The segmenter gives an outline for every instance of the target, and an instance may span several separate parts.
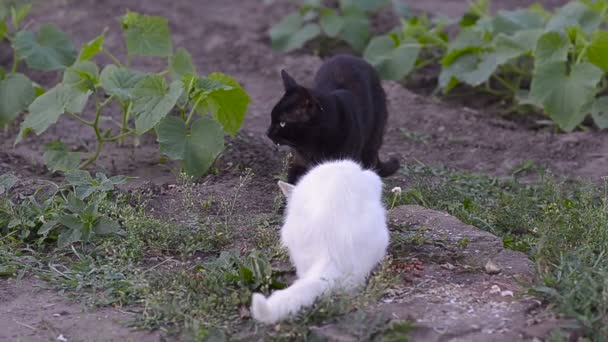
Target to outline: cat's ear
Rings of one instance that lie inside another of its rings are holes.
[[[284,70],[281,70],[281,75],[283,82],[285,90],[285,91],[293,89],[298,87],[299,86],[297,82]]]
[[[295,186],[286,182],[280,181],[279,179],[278,184],[278,185],[285,197],[288,198],[291,194]]]

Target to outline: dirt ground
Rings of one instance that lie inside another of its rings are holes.
[[[175,47],[186,47],[194,57],[199,72],[203,74],[214,71],[226,72],[236,78],[247,91],[252,100],[243,128],[236,137],[229,139],[228,147],[217,163],[219,173],[205,178],[196,188],[210,195],[223,193],[235,187],[245,168],[251,169],[254,175],[241,202],[244,212],[261,213],[272,207],[274,198],[266,194],[275,192],[274,179],[281,171],[284,156],[265,138],[264,132],[269,122],[270,110],[283,91],[278,72],[285,68],[297,79],[308,85],[322,60],[303,51],[283,56],[270,50],[267,30],[292,8],[289,3],[278,1],[266,7],[261,0],[149,1],[123,0],[53,0],[38,6],[31,23],[34,27],[43,22],[53,22],[67,32],[79,45],[94,38],[107,26],[106,46],[122,59],[125,52],[117,18],[128,10],[168,17]],[[384,158],[397,155],[405,165],[419,162],[429,165],[440,165],[504,176],[523,161],[531,160],[561,175],[597,181],[608,174],[608,135],[593,130],[568,134],[557,134],[543,130],[532,130],[484,111],[444,103],[437,99],[418,95],[395,82],[384,82],[389,104],[390,117],[383,150]],[[85,336],[91,326],[103,327],[99,321],[117,329],[115,334],[102,340],[145,339],[120,328],[115,322],[124,319],[123,314],[111,310],[57,316],[42,303],[53,303],[69,312],[81,312],[80,307],[44,290],[33,292],[36,282],[28,280],[18,285],[4,281],[0,285],[0,302],[9,301],[11,306],[0,305],[0,331],[9,331],[8,339],[25,335],[24,340],[45,339],[38,325],[47,320],[42,314],[46,309],[52,316],[52,327],[68,328],[75,341]],[[152,202],[153,207],[172,213],[174,219],[179,220],[180,211],[172,207],[178,194],[165,190],[167,185],[175,182],[175,177],[165,168],[158,165],[159,153],[153,136],[145,136],[139,148],[108,146],[97,166],[111,174],[122,174],[139,177],[132,186],[159,187],[158,195]],[[18,126],[12,127],[8,133],[0,133],[0,173],[11,171],[26,177],[53,177],[45,170],[42,160],[41,144],[60,138],[71,147],[92,146],[94,140],[91,132],[70,120],[63,118],[40,138],[30,138],[13,148],[13,143]],[[408,1],[413,8],[439,15],[457,16],[463,13],[469,2],[465,0],[429,0],[425,1]],[[493,9],[512,8],[533,3],[525,0],[495,0]],[[133,64],[154,68],[159,61],[136,59]],[[60,76],[39,76],[35,79],[44,84],[53,84]],[[0,51],[0,63],[4,64],[11,57]],[[566,1],[540,1],[550,7]],[[397,183],[402,180],[397,175],[391,182]]]

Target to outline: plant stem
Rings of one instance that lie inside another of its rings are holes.
[[[96,160],[99,156],[101,152],[104,142],[103,140],[98,140],[98,143],[95,152],[89,159],[82,163],[79,167],[81,169],[85,168],[95,162]]]
[[[104,142],[110,142],[118,140],[122,140],[124,137],[132,134],[135,133],[135,130],[127,129],[127,130],[115,136],[107,138],[104,138]]]
[[[186,126],[188,126],[192,118],[196,108],[199,104],[203,97],[201,97],[203,96],[199,97],[192,107],[187,119],[186,120]]]
[[[584,56],[585,56],[589,46],[589,44],[585,45],[585,46],[577,57],[575,64],[579,64],[581,63]]]
[[[178,104],[177,106],[180,112],[180,117],[181,115],[182,120],[186,121],[185,107],[183,107]]]
[[[19,63],[19,61],[16,50],[13,50],[13,61],[12,70],[12,74],[15,74],[17,71]]]
[[[95,132],[97,140],[97,144],[95,152],[91,157],[81,164],[79,168],[84,168],[90,165],[96,161],[100,154],[102,149],[105,142],[103,137],[99,128],[99,123],[103,107],[107,104],[112,97],[108,98],[107,100],[100,104],[98,93],[95,97],[97,107],[95,119],[92,126]]]
[[[113,55],[113,54],[108,51],[104,49],[105,50],[102,50],[104,54],[110,58],[116,65],[120,66],[122,65],[119,59]]]
[[[493,75],[492,75],[495,79],[505,87],[514,95],[517,93],[517,89],[511,84],[506,80],[500,76],[496,74],[495,74]]]
[[[124,137],[128,134],[124,134],[127,132],[128,128],[128,124],[131,106],[132,106],[132,102],[130,102],[125,106],[123,108],[123,115],[121,129],[121,134],[119,140],[119,144],[121,147],[124,143]]]
[[[84,119],[78,115],[74,113],[68,112],[67,112],[68,114],[80,122],[88,126],[89,126],[93,127],[94,123],[93,121],[89,121]]]

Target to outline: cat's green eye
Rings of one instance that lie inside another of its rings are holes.
[[[282,128],[286,126],[286,123],[285,122],[280,122],[279,124],[281,128],[282,126]]]

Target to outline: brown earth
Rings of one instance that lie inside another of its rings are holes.
[[[281,95],[280,69],[284,68],[304,83],[309,83],[321,62],[320,58],[302,52],[286,55],[271,52],[266,31],[293,7],[279,0],[267,7],[259,0],[224,0],[136,1],[54,0],[39,5],[31,23],[33,28],[43,22],[54,22],[69,34],[78,46],[95,37],[108,25],[106,46],[122,59],[125,53],[116,18],[129,10],[168,17],[175,47],[186,47],[194,57],[199,73],[222,71],[235,77],[251,96],[252,101],[242,131],[234,138],[230,138],[227,150],[217,163],[219,174],[208,176],[196,186],[196,191],[207,196],[220,196],[236,187],[244,169],[251,168],[254,176],[239,200],[239,210],[245,214],[255,215],[270,211],[274,203],[275,178],[282,170],[284,155],[276,150],[264,136],[271,107]],[[488,111],[468,109],[433,98],[417,95],[394,82],[385,82],[391,116],[385,139],[384,156],[397,155],[404,164],[419,163],[440,165],[504,176],[522,161],[532,160],[558,174],[597,181],[608,173],[608,134],[592,131],[558,134],[547,131],[533,131],[497,117]],[[451,299],[465,297],[457,306],[475,302],[515,322],[494,329],[506,328],[518,336],[533,336],[524,331],[526,304],[516,301],[513,310],[491,304],[496,298],[501,303],[511,300],[487,294],[492,284],[516,292],[520,290],[506,278],[507,271],[496,277],[490,277],[478,271],[472,272],[468,281],[458,275],[452,283],[446,275],[459,272],[442,268],[439,263],[426,271],[434,281],[407,290],[409,295],[431,293],[440,306],[429,309],[454,313],[448,303]],[[151,203],[152,207],[179,222],[186,211],[179,206],[181,194],[167,189],[166,185],[175,182],[174,176],[159,164],[158,148],[153,136],[145,136],[139,146],[107,146],[98,164],[99,169],[112,174],[123,174],[140,177],[133,185],[159,189]],[[39,138],[30,137],[13,148],[17,126],[0,135],[0,173],[11,171],[26,177],[53,177],[43,167],[41,145],[59,138],[74,149],[84,146],[90,149],[94,141],[92,133],[72,120],[64,118]],[[38,312],[50,296],[75,313],[81,308],[49,293],[32,291],[35,282],[29,281],[16,286],[6,282],[0,283],[0,301],[11,300],[14,309],[0,310],[0,331],[11,331],[11,336],[48,337],[42,333],[32,335],[32,329],[15,321],[36,327],[45,318]],[[101,318],[105,322],[95,336],[105,336],[118,327],[113,321],[125,318],[111,309],[86,314],[64,324],[61,317],[53,317],[58,332],[71,335],[76,340],[90,331],[84,322]],[[408,1],[416,9],[444,15],[457,16],[465,11],[468,0]],[[422,303],[402,305],[398,296],[386,308],[399,305],[394,312],[414,315],[435,332],[434,322],[440,322],[445,318],[423,314]],[[533,1],[515,0],[495,0],[495,9],[529,5]],[[39,82],[48,86],[58,81],[60,76],[34,75]],[[152,68],[160,66],[157,60],[135,59],[134,65]],[[0,48],[0,62],[5,65],[11,58]],[[405,180],[398,176],[388,180],[392,184],[401,184]],[[123,332],[116,336],[140,338],[118,329]],[[482,325],[468,333],[483,333]],[[541,1],[550,6],[564,1]],[[473,229],[467,229],[472,234],[483,234]],[[450,296],[439,296],[442,290]],[[110,62],[101,58],[101,64]]]

